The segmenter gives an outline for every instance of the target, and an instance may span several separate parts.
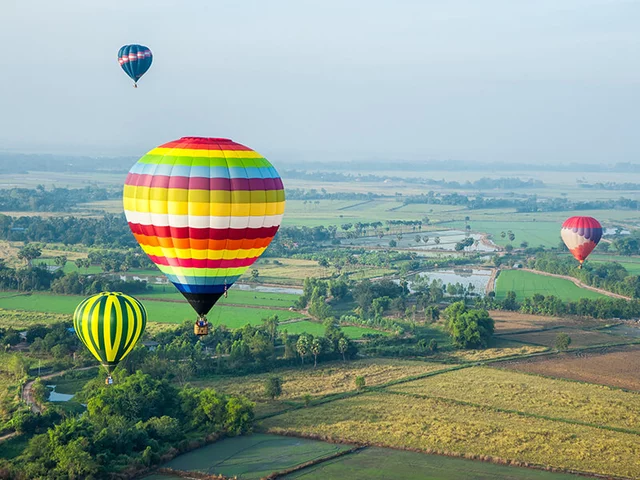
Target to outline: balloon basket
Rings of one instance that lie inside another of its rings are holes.
[[[209,331],[209,324],[205,316],[197,318],[199,319],[194,323],[194,334],[200,337],[208,335]]]
[[[112,375],[108,375],[106,379],[105,380],[105,385],[109,386],[113,384],[113,380],[111,376]]]

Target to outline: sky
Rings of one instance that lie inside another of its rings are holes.
[[[0,151],[140,156],[157,145],[185,136],[227,137],[255,149],[277,164],[277,159],[310,163],[356,160],[390,162],[440,160],[533,163],[599,163],[640,162],[640,2],[619,0],[167,0],[0,0],[0,38],[6,58],[0,67]],[[155,55],[153,64],[136,89],[117,63],[117,49],[130,42],[149,46]]]

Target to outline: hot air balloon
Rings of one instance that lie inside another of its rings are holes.
[[[561,231],[561,236],[565,244],[573,255],[580,263],[579,269],[585,260],[598,244],[601,238],[603,233],[601,224],[595,219],[591,217],[581,216],[576,216],[568,218],[563,224]]]
[[[150,67],[152,63],[153,56],[151,50],[145,46],[133,44],[121,47],[118,53],[118,62],[127,75],[134,81],[134,88],[137,88],[137,83]]]
[[[151,150],[132,167],[126,180],[124,191],[124,210],[129,225],[137,241],[150,258],[186,298],[198,315],[194,330],[197,335],[207,335],[208,323],[205,317],[215,304],[264,251],[273,239],[281,223],[285,205],[285,194],[281,179],[272,165],[258,153],[229,139],[215,138],[185,137]]]
[[[147,319],[146,311],[143,305],[135,298],[121,293],[103,292],[87,298],[80,303],[74,313],[74,330],[82,342],[107,371],[108,376],[106,381],[107,385],[112,383],[111,375],[117,364],[129,354],[134,347],[144,331]]]

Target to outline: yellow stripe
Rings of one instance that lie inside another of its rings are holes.
[[[124,210],[139,212],[161,214],[207,216],[254,216],[277,215],[284,213],[285,206],[285,202],[230,203],[186,202],[176,202],[161,200],[154,200],[130,198],[123,198]]]
[[[265,251],[266,247],[260,248],[229,250],[212,250],[184,249],[170,248],[155,246],[141,245],[144,252],[149,255],[159,256],[169,258],[192,259],[204,260],[202,259],[218,260],[222,259],[229,260],[251,258],[259,256]]]
[[[107,296],[103,318],[103,333],[105,341],[105,360],[109,362],[113,362],[115,358],[114,346],[111,341],[111,333],[112,329],[111,326],[115,300],[114,295],[107,295]]]
[[[121,344],[124,325],[123,312],[122,305],[122,301],[119,296],[115,296],[114,305],[116,320],[116,333],[113,353],[113,357],[108,357],[109,361],[122,360],[120,359],[116,359],[116,356]]]
[[[91,310],[91,307],[100,299],[99,295],[90,299],[85,306],[82,319],[83,334],[86,339],[86,343],[87,347],[97,360],[101,360],[100,354],[93,346],[91,340],[94,340],[98,338],[97,332],[98,332],[97,326],[98,322],[97,321],[91,322],[89,318],[89,314]],[[92,323],[94,337],[89,330],[89,324]],[[96,312],[99,313],[99,309],[94,310],[94,318]],[[99,342],[94,342],[97,344]]]
[[[175,201],[210,203],[262,203],[284,201],[285,197],[283,190],[236,190],[232,191],[224,190],[212,190],[169,188],[124,185],[123,198],[136,198],[144,200]]]
[[[135,326],[134,340],[127,350],[122,355],[121,359],[125,358],[135,346],[141,335],[144,327],[145,323],[143,319],[146,318],[146,310],[143,312],[140,307],[145,308],[131,297],[127,296],[126,297],[132,304],[134,308],[134,312],[133,319]]]
[[[222,268],[194,268],[176,267],[157,265],[157,266],[163,273],[167,273],[172,275],[185,276],[211,277],[216,276],[220,277],[223,276],[230,276],[241,275],[250,267]]]
[[[254,151],[250,150],[219,150],[197,149],[165,148],[156,148],[147,153],[147,155],[163,155],[178,156],[218,158],[230,157],[241,158],[263,158],[261,155]]]
[[[128,321],[127,336],[125,341],[124,344],[127,345],[131,339],[134,333],[134,324],[135,320],[134,316],[133,311],[128,303],[125,303]],[[124,356],[124,351],[123,354]]]

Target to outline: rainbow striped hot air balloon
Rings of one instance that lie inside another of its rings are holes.
[[[595,218],[583,216],[575,216],[569,218],[563,223],[561,231],[561,236],[565,244],[573,255],[580,263],[580,268],[585,260],[598,244],[602,236],[603,231],[601,225]]]
[[[118,62],[124,71],[134,82],[134,87],[137,88],[137,83],[150,67],[152,63],[153,57],[151,50],[147,46],[133,44],[121,47],[118,53]]]
[[[275,235],[281,223],[285,205],[285,195],[281,179],[272,165],[258,153],[229,139],[185,137],[165,144],[149,152],[132,167],[126,180],[124,191],[124,210],[131,230],[144,251],[185,297],[205,323],[204,317],[218,300],[264,251]]]
[[[74,330],[82,342],[93,355],[105,368],[109,375],[108,380],[110,384],[111,374],[119,362],[131,352],[144,331],[147,319],[146,309],[136,298],[120,293],[104,292],[87,298],[79,304],[74,313]]]

